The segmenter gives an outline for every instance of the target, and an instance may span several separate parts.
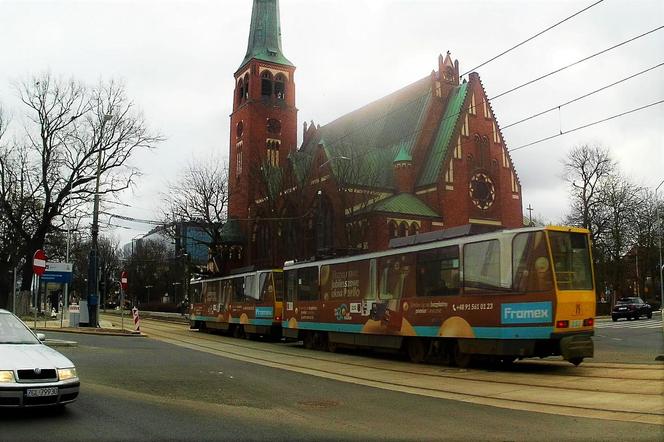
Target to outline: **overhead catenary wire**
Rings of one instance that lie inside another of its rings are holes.
[[[578,15],[603,2],[605,0],[600,0],[592,4],[561,20],[521,42],[500,53],[471,69],[461,74],[462,76],[474,71],[479,68],[484,66],[489,63],[497,59],[530,41],[538,37],[571,19]]]
[[[487,99],[487,103],[516,91],[524,87],[542,80],[584,62],[610,51],[618,48],[655,32],[664,28],[663,25],[623,41],[610,47],[597,52],[583,58],[565,66],[556,69],[552,71],[514,87],[497,95]],[[380,120],[388,117],[393,113],[397,112],[400,109],[394,109],[382,115],[378,118],[370,121],[358,127],[331,141],[326,140],[326,146],[332,147],[343,142],[343,140],[355,133],[362,131],[370,125]],[[454,118],[469,110],[469,106],[459,110],[459,111],[442,119],[441,123],[451,118]],[[403,104],[400,108],[405,107],[419,100],[429,94],[429,90],[424,94],[419,95],[413,99]],[[419,130],[404,134],[403,138],[413,135],[421,131]],[[372,150],[369,150],[361,155],[366,155]]]
[[[534,79],[519,85],[513,88],[503,92],[490,98],[489,101],[491,101],[504,96],[515,91],[567,69],[598,56],[648,35],[664,28],[664,25],[658,27],[624,41],[605,49],[571,63]]]
[[[654,106],[659,104],[664,103],[664,99],[652,103],[617,114],[603,119],[567,130],[526,144],[513,148],[507,150],[510,152],[517,151],[536,144],[567,134],[601,123],[620,117]]]
[[[522,123],[550,112],[595,94],[646,73],[657,68],[664,66],[664,62],[663,62],[656,65],[609,84],[565,102],[557,105],[545,110],[531,115],[508,125],[502,126],[503,130]]]

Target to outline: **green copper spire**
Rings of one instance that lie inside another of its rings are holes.
[[[412,162],[412,157],[404,147],[402,145],[396,157],[393,161],[393,163],[406,162]]]
[[[294,65],[282,54],[279,9],[279,4],[278,0],[254,0],[253,5],[250,31],[247,51],[244,59],[241,64],[240,69],[252,59],[256,59],[290,66]]]

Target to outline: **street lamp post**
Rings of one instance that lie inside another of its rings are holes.
[[[91,249],[89,254],[88,267],[88,301],[89,325],[96,327],[98,320],[99,297],[98,264],[98,240],[99,226],[98,222],[99,208],[99,194],[102,152],[100,147],[105,124],[112,119],[112,115],[108,114],[103,116],[98,139],[96,145],[98,150],[95,188],[93,212],[93,218],[91,230]]]
[[[150,301],[150,289],[154,286],[152,285],[145,285],[147,286],[143,286],[147,289],[147,302],[149,305]]]
[[[657,196],[658,190],[664,183],[663,179],[656,188],[655,191],[656,217],[656,221],[658,241],[659,260],[660,292],[660,310],[664,311],[664,282],[662,277],[664,272],[662,271],[664,270],[662,260],[662,231],[661,227],[662,223],[659,217],[659,201]]]

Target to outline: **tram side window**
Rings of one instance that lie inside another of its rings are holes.
[[[244,278],[241,277],[232,279],[233,289],[233,302],[240,302],[244,301]]]
[[[286,302],[292,302],[296,300],[297,288],[297,270],[286,271]]]
[[[232,280],[223,280],[222,282],[221,280],[222,300],[222,305],[227,306],[231,301],[233,297],[233,285]]]
[[[406,254],[396,255],[380,258],[378,263],[380,279],[379,284],[379,291],[380,299],[386,300],[393,299],[398,299],[406,296],[413,296],[415,291],[415,254]]]
[[[514,238],[512,244],[513,286],[514,290],[522,292],[544,291],[551,290],[553,286],[551,270],[544,232],[534,232],[517,234]]]
[[[457,245],[444,248],[419,252],[417,255],[417,296],[439,296],[458,295],[460,290],[459,271],[459,249]]]
[[[501,286],[500,275],[500,245],[498,240],[488,240],[464,245],[464,256],[463,260],[464,280],[464,293],[483,293],[506,290]]]
[[[302,268],[297,270],[297,283],[298,287],[297,294],[297,299],[300,301],[317,301],[319,297],[318,268],[319,267],[311,267],[307,268]]]
[[[272,273],[274,289],[275,297],[275,301],[283,301],[284,289],[284,276],[282,272],[276,272]]]

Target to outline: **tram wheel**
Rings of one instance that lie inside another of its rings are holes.
[[[337,352],[339,348],[337,344],[333,342],[329,341],[329,338],[328,340],[327,347],[327,351],[331,353],[335,353]]]
[[[584,358],[580,357],[569,358],[569,362],[575,365],[576,366],[580,365]]]
[[[242,326],[240,325],[236,325],[233,330],[233,337],[239,339],[244,337],[244,331]]]
[[[314,349],[319,351],[323,351],[327,350],[327,333],[325,332],[315,332],[313,336],[313,347]]]
[[[461,351],[457,340],[453,345],[452,357],[455,365],[461,368],[466,368],[470,366],[472,359],[472,355]]]
[[[422,363],[426,358],[426,351],[424,343],[422,339],[416,338],[410,338],[406,343],[406,347],[408,356],[412,363]]]
[[[313,333],[309,332],[306,332],[303,338],[303,343],[305,348],[310,350],[314,348],[314,340]]]

